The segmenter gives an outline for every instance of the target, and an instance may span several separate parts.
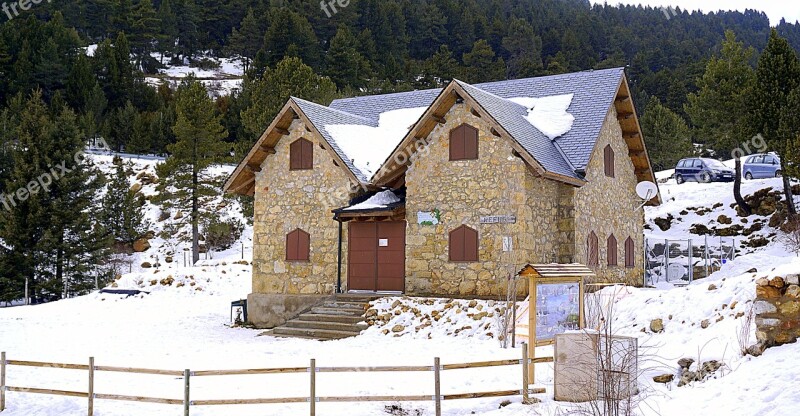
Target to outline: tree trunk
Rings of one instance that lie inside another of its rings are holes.
[[[750,206],[745,201],[741,194],[742,171],[741,160],[738,154],[735,159],[735,174],[734,189],[733,189],[735,201],[742,212],[745,216],[749,216],[752,214],[752,210]]]
[[[191,214],[192,236],[192,263],[195,264],[199,259],[199,215],[198,192],[198,173],[194,168],[192,179],[192,210]]]
[[[793,196],[792,187],[789,176],[786,175],[785,170],[782,178],[783,180],[784,192],[786,199],[787,207],[790,219],[792,218],[797,214],[797,210],[794,201]]]

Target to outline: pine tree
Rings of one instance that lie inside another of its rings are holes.
[[[164,64],[163,59],[164,55],[173,53],[175,48],[175,42],[178,36],[178,29],[177,18],[171,6],[171,0],[163,0],[160,5],[158,11],[158,15],[160,18],[160,28],[156,40],[158,45],[157,49],[161,54],[161,64]]]
[[[782,161],[790,161],[797,156],[788,153],[795,136],[781,134],[790,132],[780,130],[781,117],[786,115],[797,117],[797,114],[787,114],[790,94],[800,85],[800,63],[796,53],[785,39],[779,36],[773,28],[766,48],[759,59],[756,74],[756,81],[751,108],[753,124],[763,135],[772,149],[781,157]],[[796,214],[789,175],[783,175],[784,192],[788,211],[792,216]]]
[[[277,8],[270,19],[271,23],[264,36],[263,49],[266,53],[267,65],[272,67],[287,56],[296,56],[313,68],[318,69],[320,64],[319,56],[320,56],[319,42],[310,24],[306,18],[288,8]]]
[[[160,20],[153,6],[152,0],[139,0],[138,4],[133,8],[131,20],[133,25],[130,29],[130,40],[131,50],[136,57],[138,66],[141,70],[144,60],[151,59],[150,55],[155,45],[155,41],[158,32],[161,26]]]
[[[542,41],[540,37],[536,35],[533,29],[527,21],[519,19],[513,19],[508,29],[508,35],[502,39],[503,48],[508,51],[510,57],[508,61],[509,71],[509,78],[523,78],[532,77],[541,74],[543,70],[543,66],[541,54],[542,45]]]
[[[486,40],[481,39],[474,44],[471,52],[464,54],[463,59],[465,70],[464,76],[467,82],[473,83],[495,81],[505,79],[506,69],[505,64],[502,58],[495,59],[495,53]]]
[[[339,88],[343,88],[347,86],[358,88],[362,87],[369,76],[369,66],[366,60],[357,50],[356,43],[356,39],[346,26],[341,26],[337,31],[335,36],[331,40],[329,50],[325,57],[326,61],[326,72]]]
[[[428,59],[424,65],[424,72],[426,77],[430,79],[430,87],[442,87],[452,80],[458,74],[462,72],[458,62],[454,57],[447,45],[441,45],[435,54]]]
[[[221,140],[228,136],[221,124],[221,116],[216,114],[214,106],[203,84],[190,76],[178,89],[176,100],[176,110],[177,118],[173,129],[177,142],[166,146],[170,155],[166,161],[158,166],[160,200],[166,209],[176,209],[189,212],[189,220],[191,227],[191,238],[193,262],[199,261],[199,228],[204,200],[219,194],[219,187],[208,174],[207,168],[224,157],[229,150],[228,145]]]
[[[243,65],[244,72],[248,72],[251,61],[262,46],[265,29],[261,19],[257,19],[252,8],[249,8],[238,29],[234,28],[228,40],[227,47],[228,53],[239,57]]]
[[[682,158],[692,154],[693,149],[689,128],[682,118],[661,104],[658,98],[652,97],[648,103],[641,119],[641,125],[653,168],[657,171],[674,168],[677,162]]]
[[[72,67],[69,75],[66,81],[66,97],[70,107],[81,113],[87,112],[87,106],[91,103],[93,90],[96,83],[89,58],[82,54],[78,56],[75,63]]]
[[[278,63],[274,70],[268,70],[261,78],[246,85],[251,102],[249,106],[241,114],[242,124],[246,132],[253,139],[259,137],[291,95],[314,102],[326,104],[331,101],[336,93],[336,86],[329,78],[316,75],[311,67],[307,66],[298,58],[287,58]]]
[[[140,194],[131,188],[124,164],[120,161],[116,166],[115,173],[108,184],[106,193],[102,200],[102,224],[107,232],[111,235],[116,242],[129,245],[142,236],[147,230],[148,224],[144,216],[144,211],[140,208],[143,202]]]

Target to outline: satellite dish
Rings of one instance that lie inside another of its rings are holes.
[[[646,203],[655,197],[658,193],[658,188],[656,184],[652,182],[648,181],[644,181],[639,183],[636,187],[636,192],[639,197],[644,201],[636,210],[637,211],[643,207]]]

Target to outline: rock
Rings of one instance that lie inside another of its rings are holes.
[[[149,262],[143,262],[140,267],[143,268],[147,269],[148,268],[152,268],[152,264]]]
[[[787,288],[785,295],[788,297],[797,299],[800,298],[800,286],[793,284]]]
[[[165,257],[165,262],[168,263],[172,263],[174,261],[173,257],[169,256]]]
[[[475,308],[476,307],[478,303],[477,300],[471,300],[468,305],[470,309],[471,308]]]
[[[771,286],[758,286],[756,289],[757,298],[764,299],[776,299],[781,297],[781,293],[779,289]]]
[[[178,210],[173,218],[174,220],[178,220],[183,218],[183,212]]]
[[[670,229],[671,228],[672,220],[675,218],[670,214],[665,218],[658,218],[654,219],[654,223],[658,226],[661,231],[666,231]]]
[[[650,330],[655,333],[659,333],[664,331],[663,319],[655,319],[651,321],[650,326]]]
[[[756,285],[759,286],[768,286],[769,284],[769,280],[763,277],[756,280]]]
[[[756,268],[752,268],[748,270],[747,273],[757,273],[758,271],[758,269]]]
[[[711,284],[708,286],[708,290],[710,291],[717,290],[717,286],[715,284]]]
[[[395,325],[391,330],[393,333],[397,333],[402,332],[405,328],[405,326],[401,325],[397,324],[399,325]]]
[[[679,367],[684,370],[688,370],[695,361],[693,358],[681,358],[678,362]]]
[[[710,325],[710,321],[707,319],[703,319],[705,320],[702,320],[700,325],[702,329],[706,329]]]
[[[377,309],[373,308],[371,308],[366,311],[365,316],[367,318],[375,317],[379,314],[378,313]]]
[[[800,313],[800,301],[796,300],[792,300],[782,303],[778,308],[780,313],[788,317],[788,315],[794,315]]]
[[[653,381],[657,383],[666,384],[667,384],[671,383],[674,379],[674,375],[672,374],[665,374],[653,377]]]
[[[383,328],[382,333],[385,335],[389,334],[390,331],[388,329],[384,329]]]
[[[800,275],[796,274],[791,274],[793,275],[787,275],[784,279],[786,284],[789,285],[800,285]]]
[[[769,283],[771,287],[777,288],[779,289],[784,287],[785,283],[782,277],[778,276],[772,278]]]
[[[162,211],[158,218],[158,222],[163,222],[170,218],[170,213],[167,211]]]
[[[729,217],[723,214],[717,218],[718,223],[727,225],[732,224],[732,219]]]
[[[763,354],[767,347],[766,343],[759,342],[759,343],[749,346],[746,351],[750,355],[757,357]]]
[[[134,252],[144,252],[148,250],[151,246],[147,238],[141,238],[136,240],[133,244],[133,248]]]
[[[142,188],[142,184],[137,182],[132,185],[130,189],[130,192],[134,194],[138,193]]]
[[[488,316],[488,312],[484,311],[474,315],[472,318],[477,321],[478,320],[480,320]]]
[[[163,286],[170,286],[174,283],[174,279],[172,275],[169,275],[169,276],[161,280],[160,281],[159,283]]]

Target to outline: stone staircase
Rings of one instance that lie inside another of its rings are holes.
[[[358,324],[364,320],[363,316],[369,302],[379,298],[379,296],[362,294],[338,294],[332,298],[288,321],[284,325],[274,328],[269,335],[280,337],[303,338],[309,339],[328,340],[345,338],[358,335],[363,330],[367,328],[366,324]]]

